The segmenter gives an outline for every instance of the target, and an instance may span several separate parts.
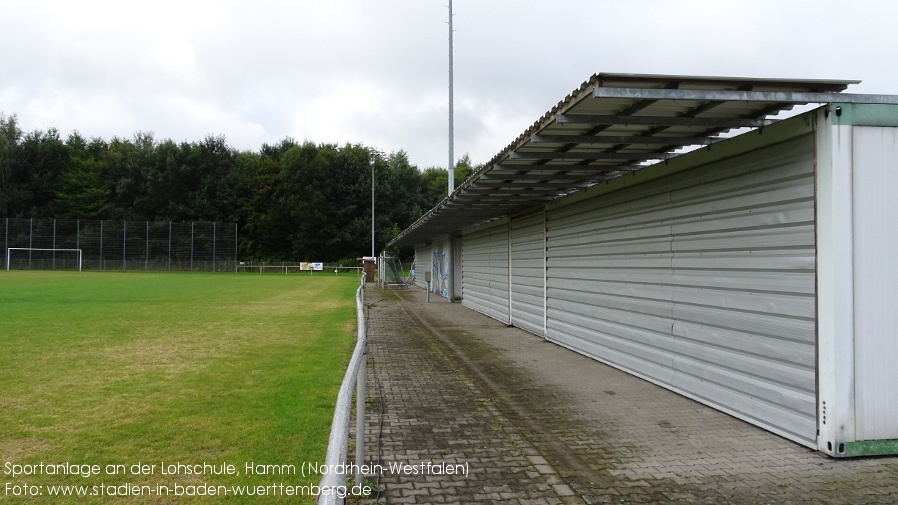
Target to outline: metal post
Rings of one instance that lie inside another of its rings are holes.
[[[508,290],[508,317],[507,324],[512,326],[511,315],[513,312],[513,293],[512,270],[513,269],[512,262],[512,247],[511,220],[507,224],[507,233],[506,237],[508,265],[508,276],[507,280]]]
[[[234,259],[235,269],[235,273],[239,272],[238,271],[238,252],[237,233],[238,235],[237,223],[234,224],[235,232],[235,246],[234,250],[235,252]]]
[[[215,272],[215,266],[216,244],[216,224],[217,223],[213,222],[213,245],[212,266],[212,271]]]
[[[146,246],[145,267],[145,271],[149,270],[148,269],[149,255],[149,221],[146,221]]]
[[[172,244],[171,246],[172,238],[172,223],[170,220],[169,225],[168,250],[168,270],[170,273],[171,269],[171,256]]]
[[[126,221],[123,220],[123,253],[122,257],[123,265],[122,271],[126,271]]]
[[[30,219],[29,240],[29,270],[33,269],[32,268],[32,253],[31,249],[33,248],[33,218]]]
[[[455,285],[454,278],[455,274],[454,263],[455,259],[456,239],[454,233],[450,232],[448,236],[448,258],[446,267],[447,269],[446,285],[447,297],[450,303],[453,303],[455,295]]]
[[[191,246],[190,265],[190,269],[191,273],[193,271],[194,249],[194,222],[191,222]]]
[[[542,232],[543,236],[542,255],[543,293],[542,291],[543,305],[543,338],[547,338],[547,327],[548,319],[547,315],[548,305],[548,299],[547,295],[548,291],[548,269],[547,257],[548,253],[547,224],[547,210],[545,206],[543,208],[543,215]]]
[[[374,205],[375,201],[375,175],[374,171],[376,156],[372,156],[371,163],[371,257],[374,258],[375,254],[375,209]]]
[[[55,270],[55,265],[56,233],[56,219],[53,219],[53,244],[52,259],[51,263],[52,267],[52,270]]]
[[[366,386],[366,347],[361,356],[360,366],[356,378],[356,436],[356,442],[355,461],[356,465],[355,484],[357,486],[361,485],[364,477],[361,469],[365,463],[364,459],[365,449],[365,430]]]
[[[100,223],[100,269],[102,272],[104,268],[103,257],[103,220],[101,220]]]
[[[80,219],[76,221],[76,248],[80,250]],[[80,264],[83,263],[83,252],[82,250],[81,256],[81,260],[79,263],[79,270],[80,272],[81,268]]]
[[[7,255],[7,258],[6,269],[9,270],[9,262],[8,253],[9,255],[8,238],[9,219],[8,216],[5,220],[5,251]]]

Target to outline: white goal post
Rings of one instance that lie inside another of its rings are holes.
[[[42,251],[65,252],[75,252],[76,254],[77,267],[78,271],[82,271],[82,249],[71,249],[49,248],[7,248],[6,266],[6,270],[10,270],[11,260],[11,252],[15,250],[18,251]]]

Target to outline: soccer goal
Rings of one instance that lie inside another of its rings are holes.
[[[78,271],[82,271],[82,250],[80,249],[37,248],[7,248],[6,269],[10,270],[12,260],[14,256],[13,252],[27,252],[28,254],[29,269],[31,268],[32,254],[34,252],[40,252],[41,254],[42,261],[46,261],[47,253],[52,253],[53,262],[55,268],[56,253],[74,253],[75,257],[75,263]],[[17,253],[16,257],[20,257]]]

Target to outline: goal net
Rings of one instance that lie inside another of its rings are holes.
[[[8,248],[6,256],[6,270],[17,269],[39,270],[56,269],[74,269],[78,271],[82,271],[82,249],[44,248]]]

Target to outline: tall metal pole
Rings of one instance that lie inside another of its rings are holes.
[[[448,167],[448,194],[451,195],[454,189],[454,109],[453,76],[453,25],[452,0],[449,0],[448,9],[449,7],[449,102],[449,127],[448,154],[449,160]]]
[[[370,162],[371,164],[371,257],[374,258],[375,254],[375,216],[374,212],[375,192],[375,175],[374,171],[376,155],[372,154]]]

